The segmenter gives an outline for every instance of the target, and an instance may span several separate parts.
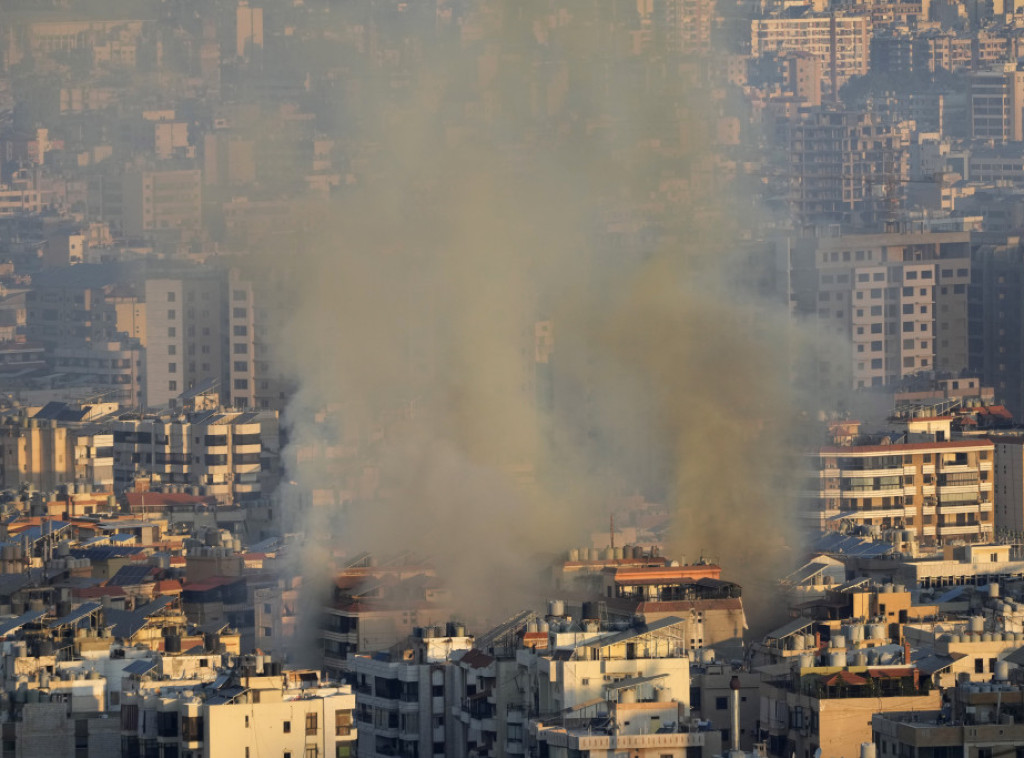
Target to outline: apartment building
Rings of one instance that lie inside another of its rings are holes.
[[[192,486],[203,496],[212,496],[223,502],[256,498],[263,490],[265,468],[271,468],[266,456],[277,450],[278,421],[276,412],[205,411],[190,414],[121,418],[113,423],[114,445],[114,483],[118,490],[129,488],[138,476],[148,477],[165,485]]]
[[[994,444],[989,440],[971,439],[957,441],[822,448],[818,455],[818,487],[807,513],[808,523],[823,531],[834,529],[842,522],[884,529],[910,530],[923,545],[939,545],[960,542],[985,542],[992,539],[994,531],[993,476]]]
[[[244,662],[238,670],[211,685],[147,690],[123,693],[120,710],[121,754],[125,756],[147,755],[150,751],[199,758],[213,758],[226,755],[268,755],[310,758],[348,758],[353,755],[358,732],[354,724],[355,696],[347,686],[334,686],[320,680],[317,671],[283,671],[278,664],[265,664],[253,670]]]
[[[941,703],[941,693],[913,666],[875,666],[835,666],[819,667],[799,665],[793,672],[766,680],[762,686],[762,713],[768,716],[761,721],[761,729],[768,734],[767,747],[771,755],[784,756],[817,754],[824,758],[846,758],[860,754],[860,744],[871,741],[871,720],[874,713],[934,709]]]
[[[452,611],[450,594],[435,577],[433,569],[410,555],[402,555],[377,561],[376,557],[365,553],[358,556],[336,576],[330,601],[323,609],[321,636],[323,642],[324,670],[339,677],[347,671],[349,655],[384,651],[411,636],[415,628],[442,625],[450,620]]]
[[[34,189],[14,187],[0,184],[0,217],[41,213],[49,201],[50,193]]]
[[[840,222],[860,221],[868,223],[886,218],[898,204],[909,169],[907,148],[912,130],[908,122],[895,122],[871,112],[809,112],[790,126],[789,146],[792,154],[790,203],[794,214],[804,223],[825,221]]]
[[[872,740],[879,755],[896,755],[914,758],[943,755],[972,756],[1017,756],[1024,744],[1024,688],[1008,682],[1004,673],[985,685],[964,683],[950,689],[950,707],[942,710],[910,711],[874,714],[871,721]]]
[[[473,641],[461,626],[449,623],[445,628],[433,627],[420,628],[403,644],[398,644],[388,652],[353,656],[349,662],[357,700],[356,719],[359,730],[358,752],[361,757],[374,758],[381,756],[410,755],[444,758],[449,755],[446,748],[453,736],[453,708],[458,702],[449,683],[452,669],[448,664],[454,656],[471,649]]]
[[[189,238],[197,234],[202,226],[202,179],[200,169],[133,169],[125,172],[122,178],[121,207],[121,219],[123,232],[127,238],[158,237]]]
[[[822,91],[835,97],[840,87],[852,76],[866,76],[870,67],[870,42],[872,27],[870,15],[856,12],[824,13],[793,11],[781,15],[751,20],[751,55],[756,58],[765,55],[796,51],[806,52],[816,56],[820,62],[822,78]]]
[[[256,388],[254,342],[255,333],[253,295],[251,285],[241,279],[235,270],[211,271],[188,269],[148,278],[145,283],[147,360],[146,367],[146,402],[149,407],[176,405],[183,393],[203,387],[211,387],[229,404],[239,408],[254,407]]]
[[[822,333],[842,339],[848,347],[821,358],[818,368],[821,383],[844,390],[884,386],[918,373],[944,372],[955,375],[968,368],[968,287],[971,281],[971,250],[968,232],[902,232],[898,233],[802,238],[790,241],[795,274],[793,296],[797,309],[815,318]]]
[[[995,486],[994,491],[994,526],[1000,533],[1018,535],[1024,533],[1024,437],[1009,437],[999,436],[992,439],[995,446],[994,461]]]
[[[985,384],[992,386],[998,399],[1018,418],[1024,413],[1024,311],[1019,294],[1024,278],[1024,251],[1016,243],[1003,246],[984,245],[977,249],[974,256],[974,274],[970,288],[972,305],[971,316],[970,364],[972,370],[978,373]]]
[[[969,138],[980,140],[990,140],[997,143],[1024,141],[1024,70],[1019,70],[1017,64],[1009,63],[991,70],[972,72],[968,81]]]
[[[592,700],[606,698],[609,692],[625,686],[648,688],[648,696],[654,695],[652,687],[661,688],[663,697],[689,704],[690,666],[689,648],[680,626],[683,618],[669,617],[653,623],[631,625],[621,629],[601,627],[597,624],[582,627],[564,618],[549,616],[546,621],[548,628],[547,645],[518,650],[517,658],[525,691],[525,701],[538,714],[557,714],[566,709],[574,709]]]
[[[644,702],[634,701],[635,691],[625,687],[615,700],[575,711],[566,718],[530,722],[531,737],[542,755],[571,755],[583,758],[600,758],[620,751],[636,758],[711,758],[722,754],[721,732],[701,727],[698,723],[684,723],[677,703],[655,700]]]
[[[262,49],[264,42],[263,7],[252,7],[247,0],[240,0],[236,9],[236,54],[238,58],[247,59],[255,52]]]
[[[41,421],[25,418],[21,419],[9,419],[0,428],[0,486],[6,489],[17,489],[24,483],[37,490],[46,491],[54,490],[61,484],[73,484],[76,478],[75,466],[74,433],[54,421]]]
[[[712,29],[714,13],[714,3],[709,0],[663,0],[654,6],[654,28],[662,31],[664,35],[665,51],[677,55],[704,55],[710,51],[712,42]]]

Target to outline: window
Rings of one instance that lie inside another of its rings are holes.
[[[234,318],[245,318],[247,314],[247,310],[244,308],[239,308],[235,307],[232,312]]]
[[[317,718],[318,714],[314,712],[312,713],[307,713],[305,717],[305,723],[306,735],[316,735],[318,728]]]
[[[306,745],[304,752],[304,758],[318,758],[318,745]]]
[[[728,706],[728,697],[716,697],[715,702],[715,706],[716,710],[727,710]]]
[[[235,289],[232,295],[234,301],[247,301],[247,292],[244,290]]]
[[[974,662],[974,667],[975,673],[984,673],[984,659],[980,658],[976,658]]]
[[[176,298],[176,293],[172,291],[168,291],[170,292],[167,292],[167,302],[175,302]]]
[[[177,369],[177,367],[176,363],[169,363],[168,366],[168,373],[176,373]]]
[[[168,320],[175,320],[176,318],[176,311],[173,309],[169,309],[167,312],[167,316]]]
[[[245,361],[233,361],[233,370],[236,372],[246,372],[248,369],[248,363]]]
[[[243,325],[235,325],[233,328],[233,335],[237,337],[243,337],[247,336],[247,327]]]
[[[168,327],[168,337],[172,337],[170,338],[176,337],[176,328],[174,327]]]
[[[171,345],[168,345],[168,354],[171,355],[176,355],[176,348],[177,346],[173,344],[169,344]]]
[[[173,392],[177,391],[177,382],[172,380],[168,382],[168,390]]]
[[[283,733],[287,734],[291,732],[291,726],[290,721],[284,721],[283,724]]]
[[[351,711],[345,710],[335,710],[335,737],[342,737],[349,736],[352,723],[352,715]]]
[[[248,379],[235,379],[233,384],[234,390],[248,390]]]
[[[248,354],[248,345],[245,343],[235,343],[233,347],[233,353],[237,355],[243,355]]]

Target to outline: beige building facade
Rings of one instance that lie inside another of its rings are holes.
[[[806,516],[823,532],[837,528],[841,522],[884,529],[908,530],[916,534],[922,545],[939,545],[957,542],[987,542],[994,535],[993,475],[994,443],[987,440],[972,439],[943,442],[822,448],[818,457],[820,487]]]

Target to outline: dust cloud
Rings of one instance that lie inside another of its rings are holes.
[[[358,115],[350,183],[305,219],[306,233],[265,265],[280,304],[274,357],[297,389],[287,414],[289,475],[303,492],[335,492],[321,503],[311,494],[301,510],[308,539],[300,557],[307,586],[325,590],[327,567],[341,553],[409,551],[430,560],[449,587],[463,619],[495,619],[537,598],[542,560],[607,524],[608,508],[636,490],[671,504],[670,556],[719,561],[727,578],[754,586],[800,552],[792,540],[801,403],[793,370],[804,341],[783,304],[739,284],[755,265],[734,236],[750,199],[739,198],[713,158],[708,94],[694,85],[699,68],[673,65],[656,52],[624,53],[601,4],[581,4],[571,13],[537,1],[467,3],[462,33],[423,45],[422,64],[407,71],[402,87],[380,70],[356,71],[339,110]]]

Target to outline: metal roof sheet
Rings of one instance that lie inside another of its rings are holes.
[[[26,624],[31,623],[41,618],[46,615],[47,610],[29,611],[28,612],[14,619],[4,622],[0,626],[0,637],[3,637],[19,629]]]
[[[604,635],[596,638],[592,638],[584,642],[580,642],[572,646],[573,650],[585,647],[605,647],[648,634],[654,633],[682,623],[684,619],[675,616],[671,616],[640,627]]]
[[[75,624],[95,612],[102,608],[102,604],[95,602],[87,602],[79,606],[63,617],[50,623],[50,628],[55,628]]]
[[[140,676],[146,674],[157,666],[157,662],[155,659],[143,658],[134,661],[123,669],[125,674],[132,674]]]
[[[604,689],[610,691],[616,691],[656,681],[668,677],[669,673],[662,673],[649,676],[645,676],[629,678],[610,683],[604,685]]]
[[[776,639],[780,640],[805,629],[809,627],[813,624],[813,620],[805,618],[798,618],[781,626],[765,635],[765,639]]]

